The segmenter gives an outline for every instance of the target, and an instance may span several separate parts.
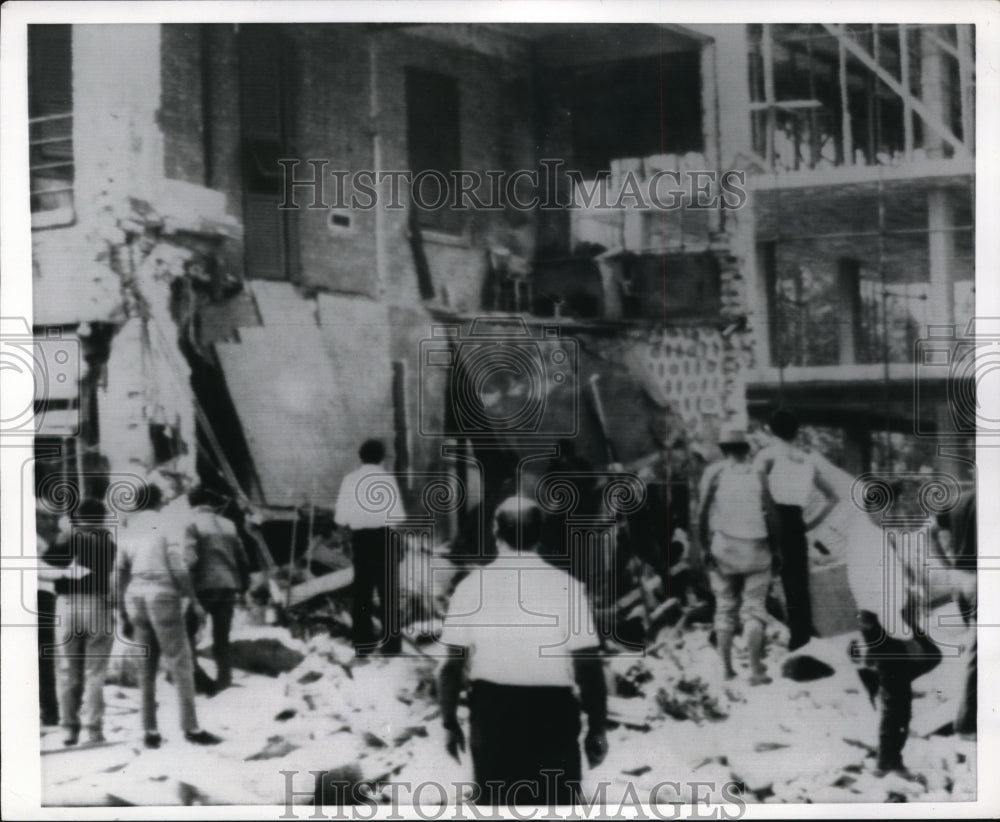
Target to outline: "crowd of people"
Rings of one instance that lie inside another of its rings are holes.
[[[135,490],[135,506],[112,522],[102,501],[85,498],[71,515],[61,516],[53,529],[42,500],[38,512],[40,647],[40,690],[43,725],[60,725],[65,746],[77,745],[83,731],[87,743],[103,742],[104,684],[116,639],[124,640],[116,652],[136,658],[145,747],[158,748],[162,742],[157,723],[156,679],[161,660],[171,676],[180,704],[181,731],[188,742],[199,745],[217,744],[221,739],[198,725],[195,691],[212,694],[231,685],[232,671],[229,656],[229,634],[235,605],[249,582],[249,562],[234,523],[214,510],[201,486],[186,492],[177,481],[158,472]],[[210,618],[212,623],[212,651],[218,670],[214,680],[198,666],[195,643],[200,629]]]
[[[102,740],[103,686],[114,637],[123,636],[142,659],[138,669],[144,745],[156,749],[162,742],[157,722],[156,679],[161,660],[170,673],[180,706],[181,731],[188,742],[205,746],[222,740],[198,724],[196,693],[215,694],[233,682],[228,640],[235,605],[248,586],[250,566],[236,525],[213,508],[204,488],[184,489],[159,474],[139,489],[136,506],[112,532],[102,503],[88,499],[56,524],[39,508],[39,612],[56,618],[40,622],[40,702],[43,724],[60,723],[65,745]],[[450,652],[440,667],[438,691],[448,752],[457,758],[468,742],[480,802],[505,804],[517,801],[515,788],[543,802],[571,802],[581,774],[581,712],[587,720],[582,749],[592,767],[606,755],[607,688],[602,661],[610,649],[593,615],[594,595],[602,586],[553,559],[565,555],[564,525],[521,492],[507,495],[493,509],[489,562],[465,571],[451,595],[439,642]],[[756,449],[744,429],[724,426],[717,441],[722,457],[703,470],[687,567],[708,580],[704,588],[714,609],[712,626],[722,682],[738,678],[733,659],[734,638],[742,633],[749,656],[749,686],[766,687],[772,680],[766,665],[765,630],[777,599],[788,630],[788,651],[802,649],[814,636],[807,536],[842,500],[814,455],[796,445],[797,420],[783,409],[768,421],[769,441]],[[357,656],[398,655],[405,649],[399,606],[400,546],[390,529],[404,518],[403,495],[386,465],[383,443],[369,439],[359,449],[360,466],[343,478],[333,516],[349,538],[353,566],[351,636]],[[852,647],[863,683],[879,708],[878,771],[906,773],[902,755],[912,714],[913,680],[937,666],[942,654],[926,632],[929,606],[919,580],[910,579],[898,601],[876,585],[855,591],[859,635]],[[962,615],[969,624],[975,620],[975,494],[966,493],[959,504],[930,523],[934,540],[953,560]],[[879,520],[858,511],[847,558],[855,579],[877,580],[887,562],[897,562]],[[972,643],[964,697],[954,724],[956,733],[975,735],[976,653]],[[215,679],[198,667],[195,645],[198,630],[211,618]],[[468,739],[459,720],[460,697],[466,690],[470,723]],[[661,562],[664,574],[674,562]]]

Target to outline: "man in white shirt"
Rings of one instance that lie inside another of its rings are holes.
[[[599,641],[584,584],[564,572],[549,565],[537,554],[542,532],[542,513],[535,503],[522,497],[510,497],[496,509],[493,531],[498,555],[490,565],[474,570],[455,588],[440,641],[453,651],[440,671],[440,698],[449,754],[458,759],[458,750],[465,750],[465,737],[457,718],[458,699],[466,673],[469,681],[470,731],[474,777],[478,787],[477,805],[571,804],[579,791],[581,764],[579,741],[581,707],[590,721],[584,745],[591,766],[599,764],[605,756],[606,687],[598,651]]]
[[[852,652],[868,665],[859,672],[873,699],[877,697],[879,712],[879,743],[875,774],[882,775],[893,771],[906,774],[902,754],[909,732],[913,698],[912,681],[937,667],[942,653],[928,635],[929,612],[924,561],[914,547],[928,536],[929,527],[891,528],[880,523],[879,516],[858,512],[852,525],[847,554],[848,582],[858,607],[858,624],[863,640]]]
[[[807,533],[822,522],[839,501],[839,495],[820,472],[815,457],[794,445],[799,426],[797,419],[788,410],[780,409],[772,416],[768,426],[775,439],[757,454],[754,464],[762,478],[766,502],[776,515],[768,530],[780,545],[782,586],[785,598],[786,620],[790,633],[788,649],[792,651],[807,644],[815,633],[812,618]],[[808,523],[803,520],[803,511],[814,488],[824,497],[824,506]]]
[[[352,640],[358,656],[369,655],[377,649],[386,655],[400,654],[401,648],[401,632],[399,608],[399,567],[402,552],[390,537],[388,526],[388,516],[400,521],[405,515],[401,495],[396,479],[384,469],[385,448],[379,440],[366,440],[359,450],[362,465],[345,476],[340,486],[335,512],[335,520],[338,525],[350,529],[354,575],[352,586]],[[381,626],[381,637],[376,637],[372,623],[373,607],[372,592],[377,592],[379,608],[375,612]]]

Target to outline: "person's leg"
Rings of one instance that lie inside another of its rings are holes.
[[[500,740],[498,729],[497,715],[503,707],[493,694],[497,686],[474,682],[470,688],[469,699],[469,747],[473,768],[473,777],[479,792],[475,801],[476,805],[497,806],[502,802],[502,796],[495,783],[504,779],[501,770],[501,759],[498,755],[497,744]]]
[[[215,589],[209,592],[203,603],[212,620],[213,654],[217,669],[216,689],[228,688],[232,681],[232,671],[230,653],[230,635],[234,611],[235,591],[230,589]]]
[[[977,641],[976,630],[974,626],[971,645],[966,650],[967,658],[964,688],[954,723],[955,733],[969,737],[977,735]]]
[[[402,647],[400,617],[400,599],[399,583],[401,552],[397,540],[392,540],[387,529],[381,529],[383,533],[384,556],[381,571],[376,578],[379,605],[378,614],[382,627],[383,652],[390,655],[401,653]]]
[[[714,621],[717,649],[721,659],[724,679],[729,680],[735,678],[736,674],[732,664],[732,651],[733,639],[736,631],[739,609],[739,600],[735,575],[726,574],[713,567],[710,572],[710,579],[712,590],[716,603]]]
[[[186,732],[195,732],[198,728],[195,704],[194,675],[190,645],[186,630],[180,599],[173,591],[161,591],[151,596],[150,619],[164,659],[172,674],[180,705],[180,722],[182,730]]]
[[[56,668],[56,660],[53,655],[56,643],[56,627],[55,622],[56,596],[49,591],[38,590],[36,600],[38,620],[37,637],[39,681],[39,701],[41,725],[59,725],[58,690]]]
[[[741,618],[746,631],[747,645],[750,658],[752,685],[765,684],[771,681],[766,672],[766,668],[763,662],[764,654],[765,628],[767,621],[767,608],[766,601],[771,579],[770,570],[745,575],[742,593]]]
[[[212,695],[215,691],[215,683],[199,664],[197,649],[197,636],[201,626],[196,612],[190,604],[185,612],[184,617],[186,632],[190,646],[196,693]]]
[[[66,744],[73,744],[77,742],[80,729],[80,701],[83,683],[85,642],[78,623],[77,615],[79,610],[70,595],[57,596],[55,612],[60,622],[55,631],[55,657],[60,723],[63,729]]]
[[[372,623],[372,595],[378,576],[381,556],[375,556],[374,551],[376,541],[371,538],[371,529],[362,529],[352,533],[352,547],[354,574],[351,591],[352,597],[352,639],[355,649],[363,653],[369,653],[374,639],[374,631]]]
[[[86,646],[84,665],[84,684],[82,708],[82,725],[87,731],[91,741],[101,741],[103,737],[104,698],[103,693],[110,656],[114,640],[114,628],[112,611],[106,597],[90,597],[87,605]]]
[[[912,708],[912,688],[910,678],[899,671],[897,662],[885,661],[879,664],[880,674],[880,684],[879,695],[880,711],[878,769],[882,771],[900,770],[904,768],[902,757],[902,751],[908,735]]]
[[[782,561],[781,578],[785,597],[787,622],[790,633],[788,650],[794,650],[808,643],[813,635],[808,555],[808,548],[801,510],[798,506],[778,506],[781,522],[782,544]]]
[[[141,698],[141,712],[143,729],[147,735],[157,734],[156,676],[159,662],[160,652],[158,641],[149,616],[149,608],[145,594],[138,592],[127,592],[126,597],[126,611],[134,630],[133,642],[138,646],[145,649],[145,658],[141,659],[138,668],[138,675]]]

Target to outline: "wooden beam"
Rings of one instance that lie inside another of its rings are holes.
[[[876,64],[867,52],[837,26],[823,23],[822,25],[839,39],[845,49],[853,55],[906,102],[908,101],[913,110],[922,118],[927,128],[952,145],[957,156],[966,157],[971,156],[965,145],[923,102],[901,86],[892,75]]]

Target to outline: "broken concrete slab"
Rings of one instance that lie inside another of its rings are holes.
[[[798,682],[810,682],[815,680],[833,676],[835,672],[833,668],[824,662],[809,655],[802,654],[789,657],[783,662],[781,670],[783,677]]]
[[[274,677],[298,667],[305,657],[302,653],[289,647],[277,639],[271,638],[241,639],[232,642],[230,647],[231,661],[234,668]]]

